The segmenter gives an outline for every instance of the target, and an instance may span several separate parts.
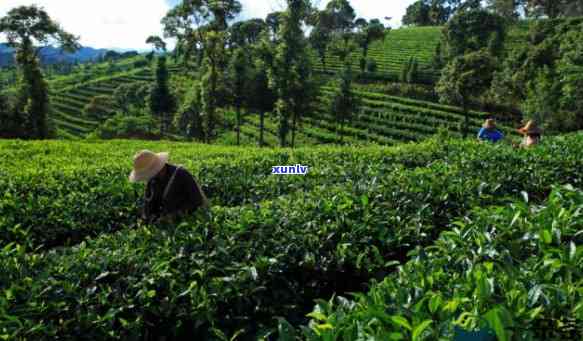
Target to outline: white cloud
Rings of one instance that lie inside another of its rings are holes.
[[[377,18],[394,28],[401,26],[401,19],[405,13],[407,7],[417,0],[349,0],[351,4],[355,9],[358,17],[363,17],[367,19]],[[252,18],[257,17],[264,18],[269,13],[278,10],[285,9],[285,0],[240,0],[243,5],[243,12],[241,16],[244,18]],[[313,3],[318,4],[320,8],[324,8],[330,0],[312,0]],[[392,18],[388,23],[383,20],[386,16]]]
[[[101,48],[110,48],[114,47],[144,49],[150,47],[144,42],[149,35],[162,35],[162,29],[160,21],[170,7],[169,0],[40,0],[0,0],[0,16],[5,15],[11,8],[34,3],[44,7],[52,18],[58,21],[64,29],[81,37],[81,43],[86,46]],[[398,27],[407,6],[416,0],[350,0],[359,17],[382,19],[387,16],[394,18],[389,22],[392,27]],[[269,12],[285,9],[285,0],[241,0],[243,7],[241,18],[264,18]],[[320,6],[324,7],[330,0],[320,0]]]
[[[58,22],[67,31],[80,36],[80,41],[83,45],[100,48],[111,48],[115,47],[128,48],[147,48],[145,41],[149,35],[162,35],[160,21],[169,8],[165,0],[76,0],[72,1],[56,0],[0,0],[0,16],[4,15],[11,9],[18,6],[36,4],[45,8],[49,15]]]

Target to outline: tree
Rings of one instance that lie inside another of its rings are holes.
[[[431,22],[429,15],[430,6],[428,5],[426,0],[419,0],[407,7],[406,12],[402,19],[403,25],[426,26],[430,26]]]
[[[445,44],[445,56],[448,61],[467,53],[478,51],[484,48],[488,48],[493,56],[500,56],[503,52],[503,46],[506,28],[503,18],[497,15],[481,9],[477,10],[472,10],[459,11],[448,23],[444,28],[443,33],[443,40]]]
[[[149,99],[149,107],[152,114],[160,119],[160,127],[161,134],[164,134],[167,128],[170,115],[174,110],[175,106],[175,101],[169,89],[169,76],[166,64],[166,57],[161,55],[158,59],[155,75],[156,79],[154,84],[151,88]]]
[[[529,13],[538,16],[546,15],[550,19],[566,16],[573,16],[581,13],[583,5],[580,0],[525,0],[527,9]]]
[[[357,106],[357,99],[352,92],[352,81],[351,68],[349,67],[344,69],[341,76],[340,89],[335,95],[331,103],[331,110],[334,114],[337,125],[340,125],[340,129],[337,129],[337,132],[340,136],[342,143],[344,134],[343,133],[345,124],[350,121],[353,113]]]
[[[148,84],[141,82],[134,83],[130,83],[121,85],[116,88],[113,95],[113,101],[115,106],[122,112],[127,114],[128,113],[136,111],[135,109],[140,109],[146,107],[146,99],[150,91]]]
[[[335,31],[340,34],[346,34],[350,32],[354,26],[354,22],[356,15],[354,9],[347,0],[331,0],[326,6],[325,10],[330,16],[332,22],[330,23]]]
[[[165,38],[174,38],[177,40],[178,52],[186,59],[191,58],[193,50],[198,50],[201,63],[204,56],[204,51],[207,40],[204,35],[210,31],[225,31],[227,28],[227,22],[232,19],[241,12],[242,7],[239,1],[235,0],[184,0],[170,10],[162,20]]]
[[[236,108],[236,117],[237,145],[240,145],[241,110],[241,108],[246,100],[246,87],[248,83],[248,63],[249,65],[248,57],[242,48],[237,48],[234,52],[229,66],[230,84],[230,90],[235,108]]]
[[[368,56],[369,47],[371,43],[375,41],[384,40],[387,32],[385,27],[381,23],[379,19],[372,19],[369,23],[364,19],[358,19],[356,25],[358,30],[356,37],[358,44],[362,49],[362,55],[360,63],[361,71],[364,73],[366,65],[366,60]]]
[[[9,11],[6,16],[0,19],[0,33],[5,33],[9,46],[16,49],[16,59],[21,75],[21,81],[19,87],[18,102],[16,110],[23,114],[24,128],[27,136],[32,138],[43,139],[50,137],[51,130],[49,121],[50,109],[48,86],[44,79],[38,62],[39,53],[42,48],[35,48],[36,44],[45,46],[51,44],[60,46],[64,51],[72,52],[79,49],[78,38],[65,31],[55,22],[49,16],[42,8],[33,5],[17,7]]]
[[[83,114],[88,117],[97,120],[102,120],[110,115],[110,110],[113,105],[111,96],[102,95],[98,95],[91,98],[90,102],[86,104],[83,110]]]
[[[257,43],[262,33],[263,32],[268,29],[267,24],[261,19],[249,19],[251,20],[241,21],[234,24],[229,28],[231,44],[235,47],[243,47],[251,45]]]
[[[23,120],[19,112],[13,107],[9,101],[8,97],[2,93],[2,88],[0,88],[0,138],[19,138],[23,137],[23,133],[22,128]]]
[[[205,37],[205,55],[203,63],[203,68],[204,72],[201,81],[201,100],[203,112],[203,124],[205,131],[205,142],[209,143],[215,135],[215,127],[218,121],[217,112],[218,108],[224,103],[226,97],[225,79],[224,70],[227,63],[225,49],[226,32],[209,31]]]
[[[425,26],[437,26],[444,25],[455,12],[465,3],[467,7],[467,2],[464,3],[459,0],[419,0],[408,6],[408,7],[402,21],[404,25]]]
[[[318,11],[311,17],[311,22],[314,27],[310,33],[309,40],[311,45],[316,51],[319,57],[325,72],[326,70],[326,58],[328,47],[332,40],[332,32],[333,28],[332,23],[332,18],[327,11]]]
[[[518,18],[518,0],[487,0],[487,8],[502,17],[509,20],[514,20]]]
[[[146,41],[147,44],[151,44],[155,50],[162,51],[166,52],[167,48],[167,46],[163,39],[158,36],[149,36]]]
[[[266,113],[274,110],[277,99],[276,94],[269,86],[269,70],[273,68],[274,58],[274,48],[270,38],[269,34],[264,34],[259,43],[255,45],[254,52],[255,56],[251,79],[251,86],[249,96],[249,101],[248,105],[252,109],[258,110],[260,114],[260,146],[264,146],[264,134],[265,126],[264,122]]]
[[[310,59],[307,53],[305,40],[302,29],[302,20],[306,18],[308,8],[304,0],[287,0],[288,9],[282,16],[283,22],[281,28],[278,32],[278,40],[273,65],[269,73],[270,85],[277,95],[276,111],[279,117],[279,137],[281,146],[286,147],[286,138],[289,131],[289,118],[292,117],[292,148],[295,143],[295,131],[302,114],[308,105],[311,94],[310,86],[311,82],[311,68]]]
[[[201,93],[200,83],[196,80],[192,85],[190,91],[188,91],[185,99],[177,115],[175,124],[180,132],[186,133],[185,135],[200,141],[204,140],[204,132],[202,119],[201,115],[202,111],[202,105],[200,97]]]
[[[471,52],[457,57],[444,68],[442,75],[436,87],[441,102],[459,105],[463,108],[464,118],[463,137],[467,137],[469,126],[469,120],[468,105],[471,98],[480,96],[490,88],[496,67],[495,60],[486,49],[475,52]]]
[[[269,29],[272,40],[274,41],[277,37],[278,32],[281,25],[282,21],[283,12],[277,11],[275,12],[269,13],[266,18],[265,21]]]

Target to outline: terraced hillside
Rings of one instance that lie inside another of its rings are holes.
[[[441,37],[441,27],[415,27],[413,28],[403,28],[390,31],[383,42],[377,42],[373,43],[369,50],[369,57],[376,61],[378,69],[376,74],[380,76],[384,76],[388,79],[397,79],[404,65],[412,56],[418,60],[422,78],[430,80],[435,80],[438,75],[428,70],[422,71],[429,68],[436,47]],[[314,51],[312,51],[315,70],[325,72],[338,71],[341,67],[340,62],[336,56],[329,54],[326,59],[326,69]],[[351,55],[353,65],[357,68],[363,51],[359,49]]]
[[[331,100],[336,90],[334,86],[328,85],[322,88],[319,100],[318,110],[305,116],[296,138],[297,146],[316,144],[345,144],[364,145],[372,143],[383,145],[394,145],[399,143],[420,141],[434,135],[441,128],[448,130],[452,136],[461,137],[464,120],[462,108],[444,105],[402,97],[386,95],[377,91],[374,86],[358,85],[354,91],[361,103],[354,114],[352,122],[345,127],[343,131],[344,138],[340,138],[336,132],[337,128],[333,114],[329,110]],[[258,114],[251,114],[244,117],[241,133],[245,138],[241,144],[254,145],[258,144],[260,133],[260,119]],[[270,114],[266,114],[264,140],[266,146],[278,146],[277,131],[277,118]],[[470,111],[470,134],[476,134],[485,119],[490,117],[487,113]],[[516,134],[510,122],[500,126],[504,133],[512,135]]]
[[[100,121],[83,116],[83,108],[90,102],[93,97],[102,95],[111,96],[119,85],[137,82],[150,82],[154,79],[151,68],[140,68],[128,72],[124,72],[114,76],[94,80],[75,86],[67,87],[63,89],[56,91],[51,94],[51,102],[53,110],[53,119],[58,131],[59,138],[72,139],[81,138],[91,132],[99,125]],[[179,67],[173,66],[169,68],[169,72],[176,72]],[[102,107],[103,113],[109,112],[112,108]]]
[[[383,41],[374,42],[370,47],[368,57],[374,59],[378,67],[375,77],[391,80],[398,80],[400,74],[403,67],[408,61],[410,57],[416,58],[419,64],[420,78],[421,82],[435,82],[440,74],[431,69],[431,63],[437,46],[441,38],[442,26],[433,26],[429,27],[411,27],[391,30]],[[523,22],[508,29],[506,49],[510,49],[525,42],[528,36],[529,22]],[[330,53],[326,56],[326,69],[322,63],[315,51],[311,51],[315,70],[322,72],[331,73],[340,70],[341,66],[337,57]],[[352,64],[356,69],[359,65],[363,50],[359,49],[351,55]]]

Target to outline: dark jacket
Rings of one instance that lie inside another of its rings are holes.
[[[189,214],[205,204],[206,198],[197,185],[195,178],[184,168],[179,168],[170,164],[166,164],[167,170],[165,175],[161,178],[155,177],[148,181],[146,188],[143,217],[150,221],[163,216],[177,214]],[[168,189],[166,197],[163,197],[164,192],[171,178],[176,170],[176,174],[172,184]]]

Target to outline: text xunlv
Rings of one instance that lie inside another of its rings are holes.
[[[272,167],[272,174],[278,174],[297,175],[303,175],[307,174],[309,166],[303,166],[299,164],[298,164],[294,166],[276,166]]]

